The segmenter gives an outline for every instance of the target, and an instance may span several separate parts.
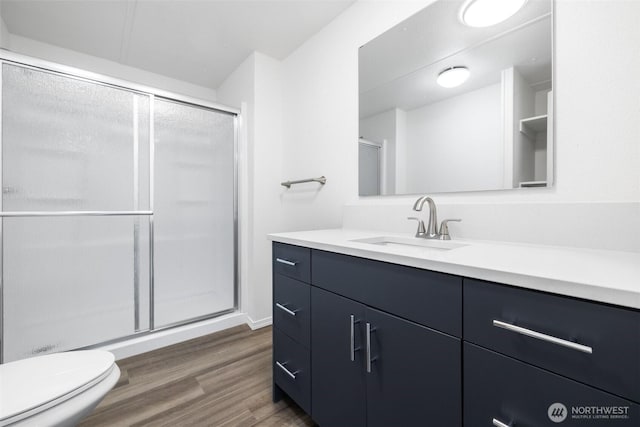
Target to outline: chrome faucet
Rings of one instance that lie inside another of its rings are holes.
[[[460,222],[460,219],[447,219],[443,221],[438,232],[437,210],[435,203],[429,196],[422,196],[414,202],[413,211],[421,211],[425,202],[427,202],[429,206],[429,218],[426,229],[423,221],[415,217],[410,217],[407,219],[418,220],[418,229],[414,237],[429,239],[452,240],[451,239],[448,228],[448,222]]]
[[[426,201],[429,206],[429,219],[427,225],[426,230],[422,236],[415,235],[416,237],[420,237],[428,239],[439,239],[439,235],[437,227],[438,224],[437,219],[437,214],[435,202],[431,198],[427,196],[422,196],[414,202],[413,211],[421,211],[423,206]]]

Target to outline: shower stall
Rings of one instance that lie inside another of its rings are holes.
[[[0,357],[7,362],[40,354],[94,346],[233,312],[237,303],[237,140],[238,114],[236,110],[9,53],[0,54],[1,105],[0,176],[2,191],[0,237]]]

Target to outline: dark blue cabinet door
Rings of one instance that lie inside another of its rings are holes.
[[[640,405],[508,357],[464,342],[464,427],[492,426],[494,419],[508,426],[526,427],[563,426],[602,426],[637,427],[640,423]]]
[[[371,372],[367,374],[367,427],[461,426],[461,343],[458,339],[368,307],[365,321],[371,325]]]
[[[363,342],[362,342],[365,307],[361,304],[312,286],[311,296],[312,340],[311,348],[312,366],[312,418],[322,427],[365,427],[366,421],[365,380]],[[354,324],[354,361],[351,360],[351,315],[357,323]]]

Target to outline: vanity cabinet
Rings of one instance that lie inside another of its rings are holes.
[[[510,286],[320,250],[274,243],[274,400],[284,392],[294,399],[321,427],[456,426],[532,427],[557,425],[564,414],[562,425],[586,425],[586,421],[601,421],[598,425],[638,426],[640,421],[640,311]]]
[[[460,412],[460,340],[319,288],[312,287],[312,417],[321,426],[407,426],[422,425],[427,418],[435,425],[461,426]]]
[[[274,398],[278,399],[284,391],[322,426],[376,427],[421,425],[427,420],[434,425],[461,426],[461,383],[462,279],[454,276],[333,253],[274,243],[273,249],[274,321]]]

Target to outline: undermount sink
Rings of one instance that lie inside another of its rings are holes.
[[[411,237],[387,236],[377,236],[375,237],[350,240],[353,242],[364,243],[382,246],[402,248],[408,248],[410,247],[423,249],[441,251],[446,251],[466,246],[469,246],[466,244],[450,241],[436,240],[430,240],[421,238]]]

